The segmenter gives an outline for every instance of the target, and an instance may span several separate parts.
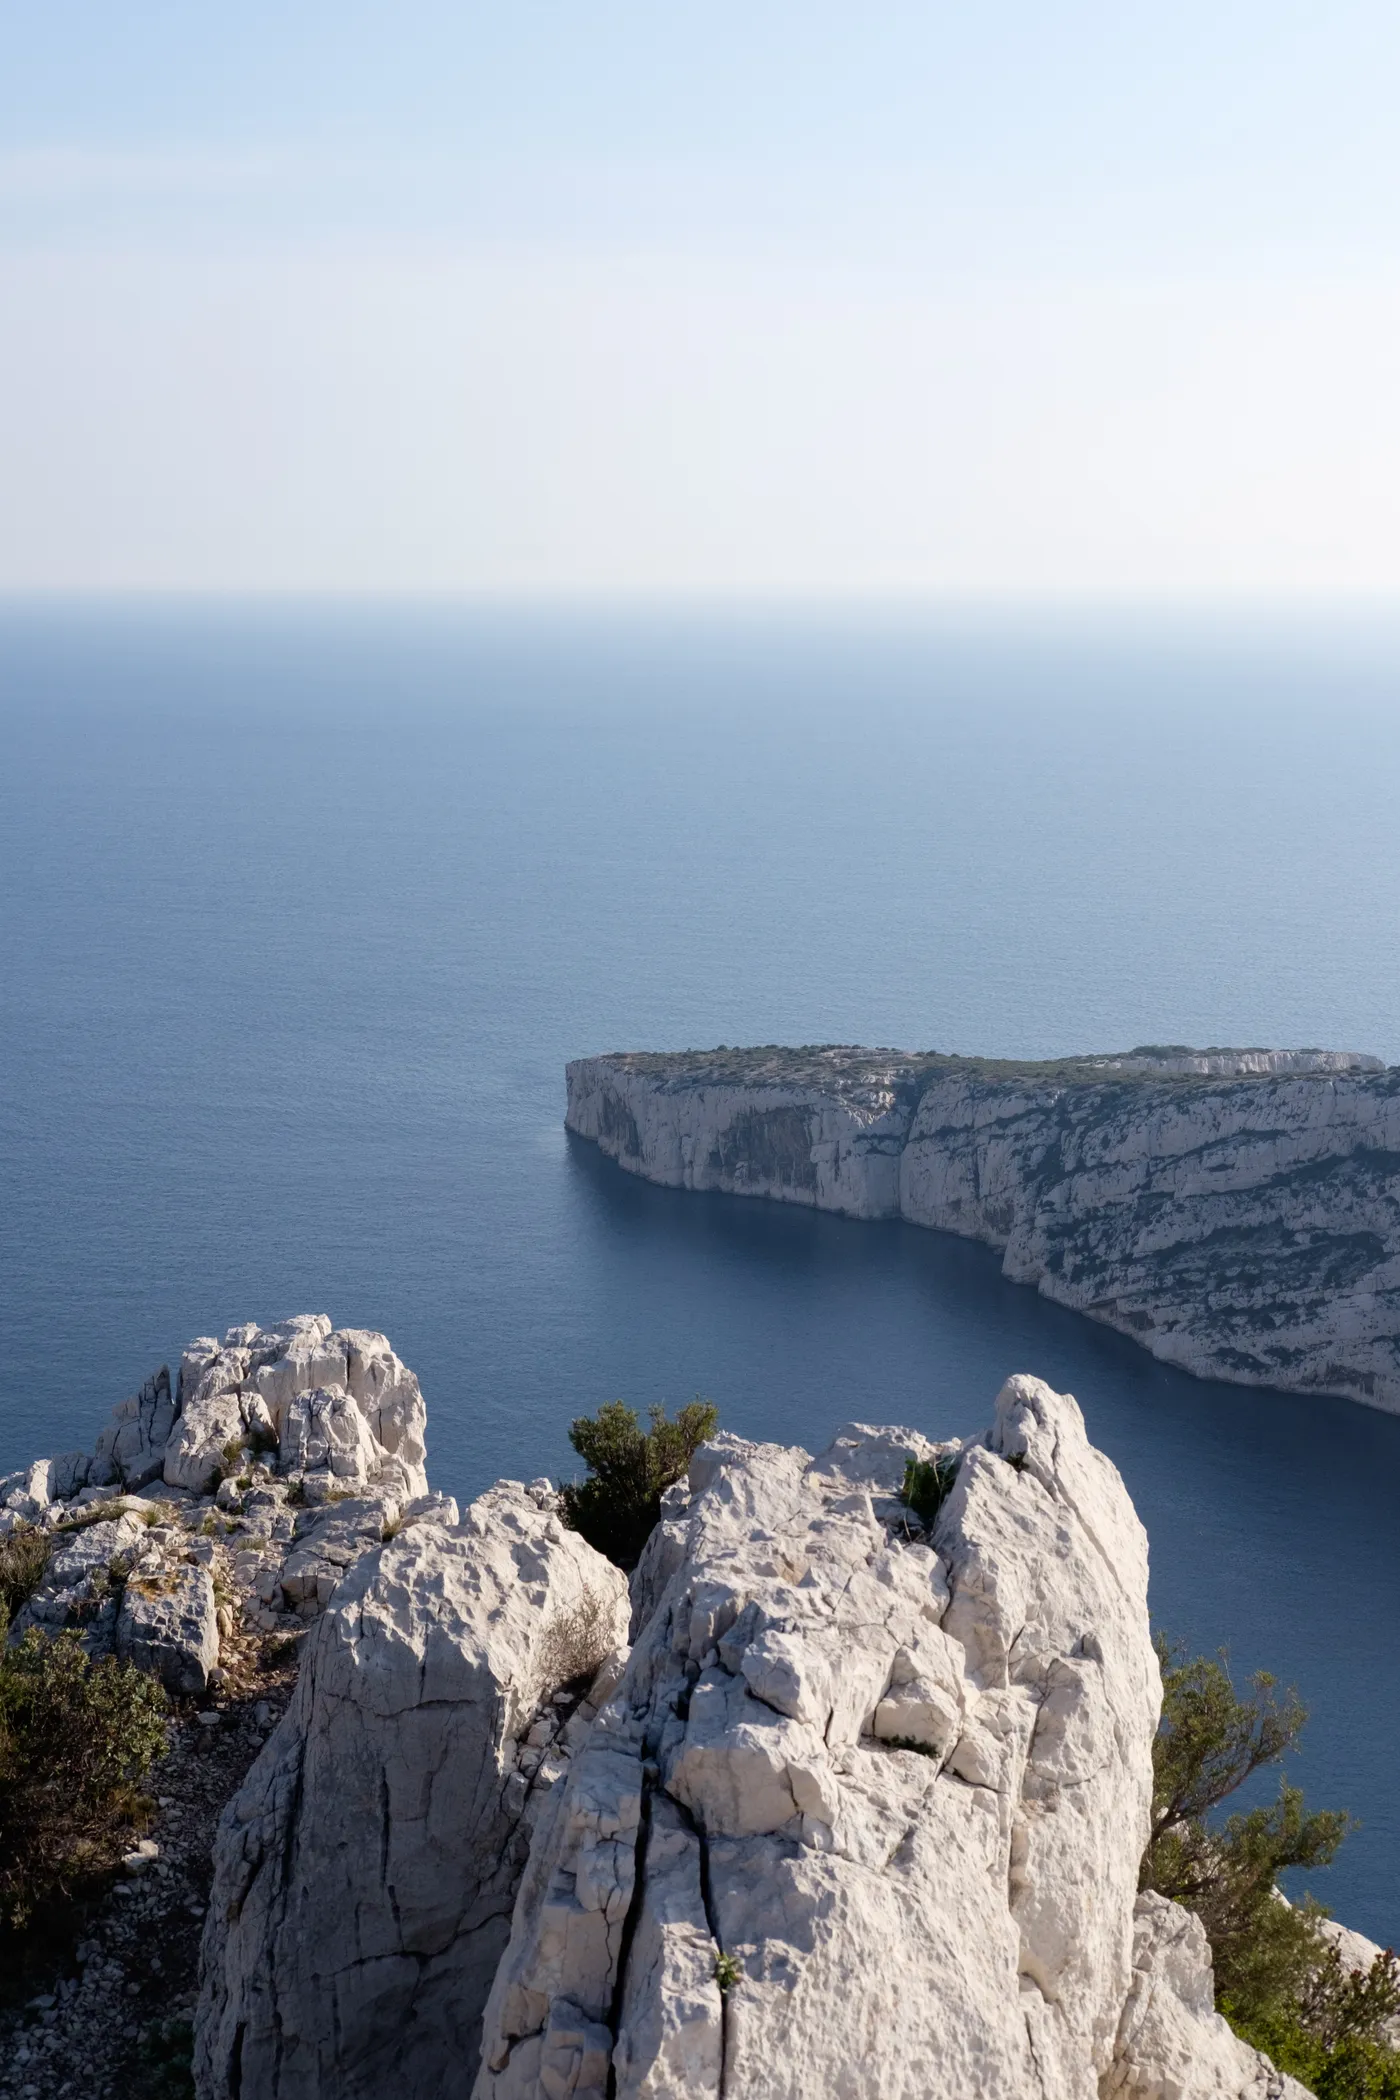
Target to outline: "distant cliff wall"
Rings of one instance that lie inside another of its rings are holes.
[[[633,1173],[670,1186],[764,1196],[864,1218],[897,1217],[1002,1247],[1006,1275],[1137,1339],[1156,1356],[1205,1377],[1339,1395],[1400,1413],[1400,1072],[1346,1053],[1161,1051],[1030,1066],[840,1048],[581,1058],[567,1067],[567,1124]]]

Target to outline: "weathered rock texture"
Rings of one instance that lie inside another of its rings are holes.
[[[1034,1066],[848,1049],[611,1055],[569,1065],[567,1124],[633,1172],[666,1185],[765,1196],[862,1217],[899,1217],[1004,1247],[1004,1273],[1135,1338],[1158,1357],[1203,1376],[1350,1397],[1389,1411],[1400,1411],[1400,1070],[1338,1052],[1151,1052]]]
[[[154,1672],[176,1695],[202,1696],[217,1680],[221,1633],[232,1631],[235,1609],[260,1631],[291,1630],[322,1611],[349,1568],[395,1527],[428,1517],[455,1524],[456,1503],[428,1492],[424,1451],[425,1409],[418,1383],[380,1333],[333,1327],[326,1315],[300,1315],[267,1329],[250,1322],[186,1348],[174,1392],[165,1366],[115,1409],[91,1453],[66,1453],[0,1479],[0,1536],[24,1525],[49,1534],[52,1548],[35,1592],[16,1614],[9,1633],[76,1631],[92,1654],[114,1652]]]
[[[849,1428],[822,1457],[726,1438],[698,1453],[688,1508],[674,1496],[636,1584],[652,1606],[616,1695],[603,1707],[541,1819],[487,2011],[476,2099],[759,2100],[1093,2100],[1120,2089],[1182,2100],[1283,2094],[1288,2086],[1213,2013],[1201,1942],[1171,1963],[1138,1910],[1135,1879],[1147,1827],[1160,1682],[1146,1624],[1146,1542],[1113,1466],[1089,1446],[1075,1402],[1021,1377],[1003,1389],[990,1436],[962,1451],[955,1483],[928,1539],[889,1492],[924,1441],[900,1431]]]
[[[1299,2093],[1214,2013],[1207,1944],[1193,1918],[1137,1890],[1160,1688],[1146,1617],[1146,1542],[1115,1469],[1088,1444],[1077,1405],[1029,1377],[1007,1383],[985,1438],[941,1447],[908,1430],[848,1425],[821,1456],[717,1436],[672,1490],[631,1583],[560,1522],[551,1483],[499,1483],[465,1513],[425,1485],[422,1395],[383,1337],[307,1316],[190,1345],[174,1392],[162,1373],[116,1411],[95,1452],[42,1461],[0,1483],[0,1532],[27,1524],[49,1539],[46,1565],[10,1636],[75,1630],[92,1651],[125,1654],[188,1699],[228,1687],[219,1646],[235,1629],[309,1631],[294,1699],[220,1819],[203,1948],[195,2069],[202,2100],[771,2100],[1291,2100]],[[930,1530],[895,1495],[908,1457],[942,1459],[953,1483]],[[150,1844],[127,1864],[143,1876],[160,1848]]]
[[[468,2092],[478,2055],[482,2009],[508,1934],[512,1900],[525,1860],[533,1802],[565,1769],[572,1713],[605,1656],[627,1637],[626,1581],[553,1513],[553,1497],[504,1482],[474,1503],[456,1529],[420,1516],[387,1545],[357,1560],[312,1633],[292,1705],[221,1821],[203,1963],[197,2071],[200,2093],[256,2100],[371,2100],[393,2091],[424,2100]]]

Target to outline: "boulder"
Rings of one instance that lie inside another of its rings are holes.
[[[109,1644],[121,1580],[135,1551],[146,1542],[146,1525],[137,1517],[125,1511],[114,1517],[100,1519],[70,1532],[59,1533],[39,1585],[13,1621],[9,1639],[18,1640],[33,1626],[51,1634],[69,1628],[79,1628],[98,1645]]]
[[[50,1461],[50,1482],[53,1500],[57,1502],[69,1502],[87,1485],[93,1462],[92,1458],[86,1453],[74,1451],[61,1454]]]
[[[549,1695],[599,1664],[626,1634],[627,1602],[623,1577],[519,1486],[504,1482],[471,1506],[458,1530],[422,1521],[355,1563],[309,1635],[294,1700],[219,1823],[196,2028],[196,2085],[202,2100],[242,2094],[245,2100],[371,2100],[394,2090],[425,2100],[468,2093],[478,2056],[482,2008],[506,1939],[533,1811],[568,1758],[567,1731]]]
[[[53,1461],[42,1460],[0,1478],[0,1510],[8,1512],[17,1520],[30,1521],[40,1516],[52,1500],[52,1483]]]
[[[397,1505],[383,1497],[354,1497],[301,1513],[292,1547],[281,1568],[280,1583],[287,1605],[305,1617],[314,1617],[328,1605],[346,1570],[368,1551],[378,1546],[397,1518]]]
[[[226,1349],[194,1342],[182,1357],[179,1411],[165,1453],[163,1472],[166,1483],[202,1494],[212,1492],[228,1465],[230,1448],[241,1444],[246,1430],[245,1408],[241,1387],[249,1368],[249,1353],[245,1348]]]
[[[115,1623],[114,1642],[117,1654],[159,1677],[169,1691],[181,1695],[203,1695],[220,1655],[214,1586],[209,1571],[201,1565],[156,1562],[152,1566],[137,1566],[125,1581]]]
[[[403,1465],[411,1483],[410,1494],[426,1494],[425,1451],[426,1411],[416,1376],[401,1363],[384,1335],[369,1330],[339,1329],[332,1339],[345,1350],[347,1388],[366,1419],[377,1444]]]

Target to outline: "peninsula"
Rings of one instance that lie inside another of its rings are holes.
[[[1400,1070],[1354,1052],[1161,1048],[1043,1062],[1014,1062],[841,1046],[724,1048],[706,1052],[613,1054],[568,1064],[566,1124],[633,1173],[663,1185],[773,1198],[866,1219],[899,1218],[1001,1247],[1005,1275],[1136,1339],[1155,1356],[1203,1377],[1345,1397],[1400,1413]]]

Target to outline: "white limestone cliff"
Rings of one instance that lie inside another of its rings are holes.
[[[563,1768],[563,1715],[550,1703],[565,1683],[588,1682],[627,1630],[625,1579],[525,1488],[503,1482],[470,1507],[459,1527],[421,1520],[355,1563],[312,1632],[292,1705],[221,1820],[205,1945],[196,2073],[201,2094],[277,2100],[370,2100],[394,2090],[426,2100],[461,2091],[479,2054],[480,2014],[507,1936],[511,1902],[525,1861],[532,1801]]]
[[[988,1434],[959,1447],[898,1428],[847,1424],[820,1456],[718,1435],[671,1491],[631,1584],[562,1523],[550,1482],[500,1482],[466,1510],[426,1490],[422,1394],[386,1341],[313,1316],[191,1345],[174,1393],[159,1376],[120,1409],[99,1452],[41,1461],[4,1482],[0,1510],[49,1538],[46,1569],[10,1635],[76,1628],[89,1647],[125,1654],[187,1698],[213,1686],[233,1609],[265,1631],[310,1628],[293,1701],[219,1821],[194,2054],[198,2100],[608,2100],[1301,2100],[1215,2013],[1205,1935],[1187,1912],[1137,1891],[1160,1689],[1146,1615],[1147,1542],[1114,1466],[1090,1446],[1076,1402],[1025,1376],[1007,1382]],[[896,1495],[909,1456],[957,1468],[934,1525],[924,1527]],[[170,1481],[228,1428],[230,1471],[212,1494]],[[147,1479],[134,1493],[82,1475],[125,1467]],[[1347,1963],[1375,1950],[1335,1927]]]
[[[928,1539],[890,1492],[923,1439],[853,1425],[822,1457],[728,1438],[698,1454],[687,1507],[675,1496],[640,1583],[655,1600],[614,1698],[603,1707],[538,1829],[487,2012],[477,2100],[721,2100],[811,2100],[1093,2100],[1118,2090],[1185,2100],[1297,2093],[1214,2014],[1203,1942],[1162,1955],[1136,1899],[1160,1686],[1146,1623],[1146,1542],[1113,1466],[1088,1444],[1077,1406],[1031,1378],[1004,1388],[990,1436],[962,1452],[955,1485]],[[657,1596],[658,1558],[673,1564]]]
[[[764,1196],[864,1218],[899,1217],[1002,1247],[1006,1275],[1131,1336],[1159,1358],[1205,1377],[1348,1397],[1400,1412],[1400,1071],[1340,1052],[1142,1052],[1035,1067],[857,1049],[613,1055],[569,1064],[567,1125],[639,1176],[670,1186]]]
[[[201,2100],[349,2100],[397,2089],[423,2100],[812,2100],[1110,2100],[1275,2100],[1298,2093],[1215,2015],[1204,1936],[1185,1912],[1136,1892],[1160,1688],[1146,1617],[1146,1542],[1115,1468],[1089,1445],[1075,1402],[1019,1377],[1000,1394],[992,1431],[960,1450],[900,1430],[848,1425],[820,1457],[723,1435],[697,1453],[688,1485],[673,1490],[632,1585],[633,1651],[623,1578],[559,1523],[548,1482],[497,1485],[465,1514],[434,1510],[353,1561],[314,1629],[293,1704],[221,1820],[204,1950],[195,2071]],[[956,1458],[957,1477],[930,1534],[895,1496],[906,1456]]]
[[[424,1404],[418,1382],[380,1333],[333,1327],[327,1315],[299,1315],[265,1329],[252,1322],[229,1329],[222,1341],[199,1337],[184,1350],[174,1392],[165,1366],[114,1408],[93,1449],[41,1460],[0,1480],[0,1537],[24,1525],[48,1534],[52,1546],[35,1591],[16,1613],[7,1638],[74,1629],[92,1654],[114,1653],[156,1673],[176,1695],[201,1695],[216,1680],[221,1639],[216,1579],[261,1632],[296,1628],[322,1611],[349,1568],[391,1528],[425,1515],[456,1521],[456,1504],[427,1492]]]

